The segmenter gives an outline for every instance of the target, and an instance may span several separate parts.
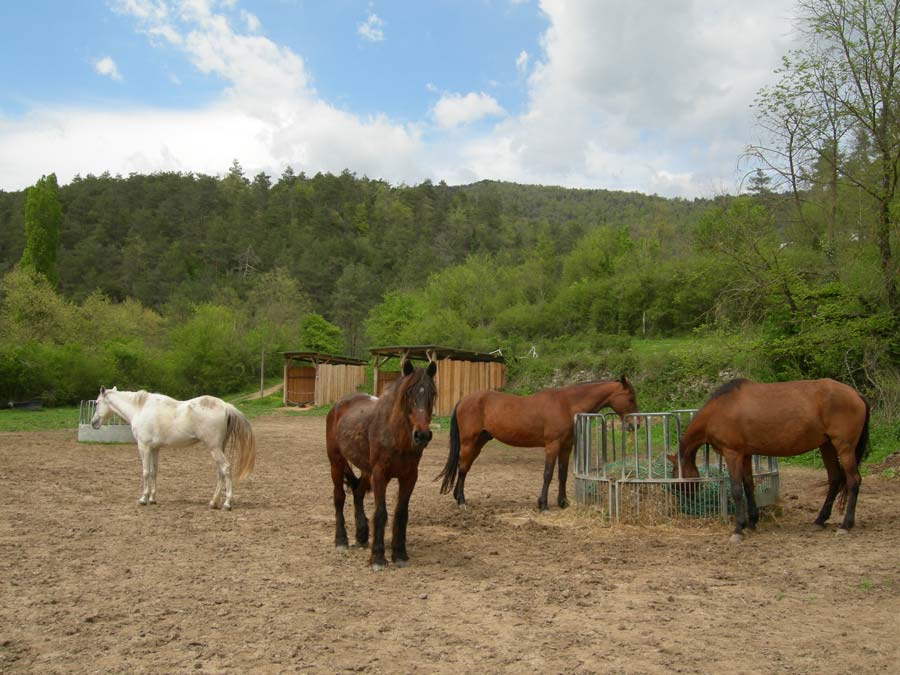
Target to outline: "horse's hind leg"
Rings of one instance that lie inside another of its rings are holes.
[[[229,510],[232,508],[233,486],[231,475],[231,467],[226,455],[221,448],[215,448],[210,450],[217,467],[217,486],[210,504],[210,508],[218,508],[218,502],[220,497],[223,484],[224,484],[225,494],[224,500],[221,506],[222,510]]]
[[[157,479],[159,460],[159,448],[153,448],[149,450],[150,470],[150,490],[148,500],[149,504],[157,504]]]
[[[344,487],[345,472],[347,468],[346,462],[342,458],[339,460],[331,456],[331,452],[329,452],[329,457],[331,468],[331,475],[333,483],[333,499],[334,503],[336,524],[335,531],[335,547],[341,549],[348,549],[348,542],[343,511],[346,497]]]
[[[817,527],[824,528],[831,515],[835,498],[844,484],[845,478],[837,457],[837,451],[830,441],[826,441],[820,448],[820,453],[827,472],[828,480],[828,488],[826,496],[820,511],[814,523]]]
[[[543,477],[543,485],[541,493],[538,499],[538,508],[542,511],[548,511],[548,497],[549,485],[552,479],[557,458],[560,453],[560,443],[555,441],[545,445],[545,465]]]
[[[847,497],[843,521],[836,534],[845,534],[854,526],[856,505],[861,484],[861,477],[859,473],[854,449],[855,445],[848,444],[843,448],[838,450],[838,458],[846,480],[845,487]]]
[[[485,444],[491,440],[492,436],[483,430],[473,439],[461,440],[460,462],[458,471],[456,484],[453,493],[458,505],[462,506],[466,503],[464,491],[466,476],[472,465],[479,455]]]
[[[359,546],[364,547],[368,545],[369,533],[369,528],[367,519],[364,508],[364,499],[366,494],[369,489],[370,481],[368,474],[363,473],[353,490],[354,506],[356,526],[356,541]]]

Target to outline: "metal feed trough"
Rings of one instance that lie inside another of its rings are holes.
[[[98,429],[94,429],[91,425],[91,420],[94,414],[96,406],[96,400],[81,401],[79,409],[78,435],[76,439],[80,442],[118,443],[135,443],[130,425],[114,414]]]
[[[697,409],[626,415],[625,420],[638,428],[628,433],[615,413],[579,414],[575,416],[574,441],[574,494],[576,503],[598,507],[608,518],[626,522],[654,523],[694,517],[727,519],[733,509],[728,472],[721,457],[706,445],[696,453],[699,478],[687,479],[681,477],[680,461],[674,466],[666,457],[671,454],[679,457],[678,440]],[[779,492],[779,480],[777,458],[754,456],[752,460],[756,500],[758,507],[774,504]]]

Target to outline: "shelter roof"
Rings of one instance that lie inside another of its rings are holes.
[[[317,364],[353,365],[366,366],[368,361],[349,357],[308,351],[287,351],[282,353],[285,360],[305,361]]]
[[[433,358],[437,360],[448,358],[452,360],[506,363],[503,355],[478,352],[433,345],[402,345],[400,346],[388,346],[373,348],[369,350],[371,354],[378,356],[417,359],[422,360]]]

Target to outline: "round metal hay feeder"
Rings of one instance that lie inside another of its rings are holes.
[[[697,411],[693,410],[628,414],[624,422],[636,425],[635,431],[628,433],[615,413],[578,414],[575,418],[574,441],[574,496],[576,503],[595,507],[607,517],[621,522],[654,523],[690,518],[717,518],[725,520],[734,509],[728,473],[721,456],[705,446],[696,454],[700,478],[686,479],[681,476],[680,460],[675,465],[667,459],[668,454],[680,458],[678,442],[682,432]],[[780,491],[777,458],[754,456],[752,460],[756,500],[758,507],[774,504]]]
[[[105,423],[98,429],[94,429],[90,424],[96,408],[96,400],[81,401],[79,408],[79,416],[77,440],[81,442],[98,443],[135,443],[130,425],[115,414],[111,415]]]

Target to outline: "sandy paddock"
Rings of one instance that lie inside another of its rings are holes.
[[[469,509],[461,510],[431,482],[447,456],[447,432],[439,430],[424,456],[419,483],[412,498],[408,542],[411,567],[374,573],[367,566],[368,550],[335,551],[331,480],[324,451],[324,417],[270,417],[254,421],[260,454],[255,475],[238,485],[233,512],[212,511],[206,507],[214,486],[214,465],[203,450],[161,451],[158,506],[139,507],[140,467],[134,447],[77,444],[74,432],[0,433],[0,671],[15,673],[244,673],[674,673],[900,673],[900,531],[900,481],[871,476],[864,480],[857,513],[857,529],[844,538],[811,527],[823,494],[824,472],[794,468],[782,470],[782,503],[742,545],[730,544],[725,525],[609,527],[577,507],[541,515],[534,508],[543,466],[542,451],[487,445],[466,484]],[[345,509],[352,529],[351,500]]]

